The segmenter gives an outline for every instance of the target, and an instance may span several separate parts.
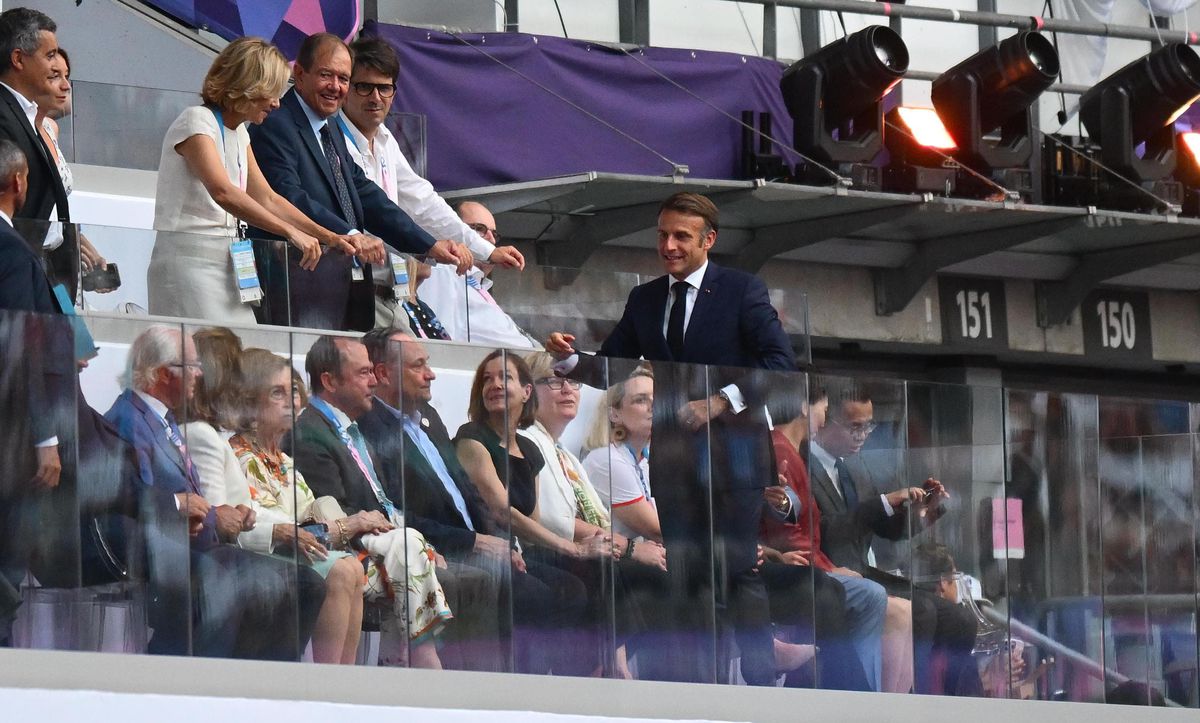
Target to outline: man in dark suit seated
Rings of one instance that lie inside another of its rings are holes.
[[[294,67],[294,88],[282,97],[280,108],[250,130],[253,154],[270,186],[318,224],[339,234],[350,234],[358,253],[353,256],[331,254],[312,272],[299,267],[300,255],[289,247],[285,266],[271,253],[259,253],[265,272],[264,322],[316,328],[368,330],[374,326],[374,294],[370,264],[385,263],[384,241],[397,250],[430,257],[459,267],[462,274],[474,261],[464,246],[448,240],[437,241],[417,225],[370,180],[348,154],[344,136],[331,122],[348,93],[352,68],[350,50],[339,37],[324,32],[305,39]]]
[[[891,540],[905,539],[936,521],[948,496],[941,482],[930,477],[922,486],[903,487],[886,493],[859,453],[875,426],[874,407],[869,388],[836,380],[825,380],[830,402],[827,422],[807,449],[813,495],[820,511],[821,547],[832,561],[884,586],[890,595],[912,599],[915,686],[918,693],[980,694],[978,677],[971,654],[977,625],[973,615],[964,607],[914,587],[909,579],[882,571],[874,565],[871,543],[875,536]],[[943,681],[932,680],[932,658],[935,652],[946,657],[947,671]]]
[[[51,18],[36,10],[19,7],[0,13],[0,138],[12,141],[26,156],[28,163],[28,193],[12,217],[20,233],[30,240],[32,247],[39,252],[47,239],[48,221],[62,222],[63,243],[47,252],[51,275],[66,285],[69,296],[74,297],[79,266],[79,248],[73,228],[69,224],[68,198],[54,158],[34,124],[38,97],[56,94],[55,87],[59,80],[51,66],[57,59],[56,24]]]
[[[678,680],[708,682],[717,680],[711,654],[714,632],[707,623],[713,609],[733,626],[741,652],[741,671],[748,684],[772,685],[776,671],[765,588],[757,571],[756,543],[765,486],[775,484],[764,398],[767,386],[758,370],[795,371],[796,364],[789,340],[762,280],[744,272],[723,268],[708,260],[719,229],[718,209],[706,196],[679,192],[661,203],[658,221],[658,250],[665,274],[632,290],[621,318],[598,352],[600,357],[651,360],[655,363],[655,396],[650,477],[668,556],[669,575],[674,587],[671,604],[678,627],[675,668],[662,674]],[[588,355],[576,355],[571,334],[553,333],[545,348],[561,360],[555,371],[597,386],[621,377]]]
[[[324,597],[324,580],[310,567],[243,550],[235,546],[237,534],[253,527],[255,514],[247,507],[211,506],[199,493],[199,479],[176,419],[175,410],[182,410],[191,399],[200,368],[191,336],[183,336],[178,328],[151,325],[131,345],[128,385],[105,416],[136,452],[140,478],[154,502],[143,509],[151,590],[150,621],[154,631],[149,648],[150,653],[281,660],[298,660],[310,638]]]
[[[575,652],[560,636],[579,618],[585,602],[583,585],[573,576],[544,564],[527,563],[508,538],[507,531],[495,529],[495,518],[458,460],[453,443],[438,413],[431,407],[433,373],[426,348],[404,332],[379,330],[367,334],[378,381],[375,407],[361,419],[364,431],[378,448],[388,493],[403,498],[415,524],[447,559],[484,572],[492,582],[491,596],[483,605],[492,610],[492,618],[476,622],[473,636],[507,638],[514,627],[517,672],[544,672],[546,665],[561,673]],[[482,667],[480,660],[471,667]]]

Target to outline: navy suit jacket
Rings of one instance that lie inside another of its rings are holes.
[[[402,499],[412,527],[418,529],[441,553],[452,556],[466,555],[473,549],[476,532],[466,527],[452,499],[431,465],[403,430],[403,422],[377,402],[372,409],[358,420],[360,428],[377,452],[385,489],[394,502]],[[454,446],[442,421],[435,410],[429,405],[422,405],[421,412],[426,424],[424,429],[439,452],[466,505],[468,514],[477,532],[489,533],[490,518],[487,506],[458,460]]]
[[[26,461],[31,444],[54,436],[73,414],[67,404],[72,397],[74,377],[70,327],[65,317],[61,316],[39,258],[21,236],[9,225],[0,220],[0,316],[0,347],[12,353],[0,361],[0,378],[6,380],[0,392],[0,402],[6,410],[9,433],[0,449],[7,460]],[[17,464],[0,476],[0,489],[0,493],[13,491],[15,483],[32,476],[32,471],[26,464]],[[21,314],[3,312],[31,312]],[[17,421],[28,420],[28,425]]]
[[[280,107],[260,125],[249,129],[254,156],[269,185],[319,225],[341,234],[356,229],[372,233],[399,250],[423,255],[436,241],[390,200],[378,185],[369,180],[348,154],[343,134],[331,127],[332,141],[339,157],[356,217],[345,219],[337,198],[332,171],[294,88],[282,98]],[[367,330],[374,326],[374,299],[370,268],[366,269],[364,282],[350,284],[351,258],[338,253],[325,255],[315,271],[304,271],[298,266],[299,253],[289,247],[287,268],[293,304],[288,308],[283,272],[273,255],[259,255],[267,280],[266,322],[321,328]],[[256,230],[255,238],[268,238],[272,235]]]
[[[672,355],[664,337],[663,328],[673,278],[667,274],[634,288],[630,293],[621,319],[602,345],[599,353],[603,356],[658,361],[788,371],[797,369],[790,342],[770,301],[765,284],[756,276],[737,270],[723,268],[710,261],[699,290],[685,335],[682,355],[678,359]]]
[[[105,414],[105,418],[115,427],[118,435],[132,446],[137,460],[139,478],[144,485],[155,489],[155,498],[163,502],[159,507],[160,512],[170,511],[175,505],[172,499],[168,504],[169,497],[179,493],[200,494],[200,490],[188,479],[183,456],[167,437],[164,426],[156,412],[131,390],[126,389]],[[202,530],[192,541],[191,546],[198,550],[210,549],[218,544],[214,511],[210,511]],[[174,525],[165,525],[168,520],[160,519],[165,526],[159,532],[174,530]],[[163,516],[183,519],[178,514]]]
[[[44,222],[50,220],[69,221],[68,197],[56,164],[35,132],[16,99],[7,89],[0,87],[0,137],[14,142],[26,156],[28,168],[28,188],[25,203],[14,215],[14,224],[31,238],[44,238],[47,228]],[[76,295],[79,264],[78,245],[73,225],[65,224],[63,230],[65,243],[46,254],[52,277],[65,284],[72,297]],[[58,211],[55,219],[50,218],[51,209]],[[32,245],[35,250],[40,250],[40,243]]]
[[[69,220],[69,209],[67,197],[56,164],[47,154],[41,142],[17,100],[8,89],[0,87],[0,137],[14,142],[26,156],[28,168],[28,189],[25,203],[14,215],[19,218],[50,220],[51,209],[57,206],[57,220]]]

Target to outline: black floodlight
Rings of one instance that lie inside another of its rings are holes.
[[[1099,144],[1101,161],[1118,173],[1138,181],[1156,181],[1171,174],[1177,162],[1177,142],[1173,124],[1177,117],[1200,97],[1200,56],[1190,47],[1181,43],[1170,43],[1131,63],[1097,84],[1081,97],[1080,117],[1092,141]],[[1140,157],[1136,150],[1143,142],[1146,147]]]
[[[1059,73],[1059,59],[1052,43],[1039,33],[1030,31],[1019,33],[991,47],[984,49],[945,72],[933,82],[931,97],[939,117],[958,148],[953,153],[958,161],[983,174],[996,170],[1027,167],[1036,144],[1037,125],[1034,115],[1034,102],[1054,81]]]
[[[896,32],[885,26],[874,25],[831,43],[789,67],[783,74],[780,85],[785,104],[794,121],[794,143],[796,150],[822,163],[833,164],[868,163],[882,150],[884,130],[882,98],[901,80],[908,69],[909,55],[906,45]]]

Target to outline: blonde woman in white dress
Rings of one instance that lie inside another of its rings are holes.
[[[246,123],[261,123],[279,104],[290,74],[286,60],[277,47],[260,38],[244,37],[230,43],[215,59],[203,83],[203,105],[188,108],[171,124],[164,139],[158,174],[154,227],[158,231],[148,271],[149,310],[152,314],[201,318],[232,324],[255,324],[252,307],[241,300],[230,245],[238,238],[240,221],[283,238],[303,252],[301,266],[311,271],[321,259],[323,244],[350,254],[356,252],[346,238],[319,226],[270,188],[260,171],[249,145]]]

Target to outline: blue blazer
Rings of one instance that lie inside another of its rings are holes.
[[[355,216],[344,219],[337,197],[331,167],[293,88],[282,98],[280,108],[269,115],[261,125],[249,128],[254,156],[269,185],[319,225],[341,234],[356,229],[373,233],[397,250],[418,254],[426,253],[436,241],[389,199],[379,186],[369,180],[348,154],[343,133],[332,127],[332,141],[339,154]],[[364,282],[350,283],[351,258],[339,253],[326,254],[314,272],[304,271],[298,265],[299,254],[289,244],[286,271],[289,283],[283,283],[283,271],[276,254],[260,255],[267,299],[264,305],[265,322],[319,328],[368,330],[374,326],[374,297],[370,269],[366,268]],[[256,229],[255,238],[277,238]],[[290,307],[287,291],[290,285]]]
[[[790,342],[770,301],[765,284],[756,276],[737,270],[723,268],[710,261],[702,281],[685,335],[682,356],[675,359],[665,340],[663,329],[672,277],[665,275],[634,288],[630,293],[621,319],[600,348],[600,356],[670,362],[789,371],[797,369]]]
[[[125,389],[104,416],[115,427],[119,436],[132,446],[136,455],[139,477],[144,485],[155,488],[157,498],[165,500],[167,494],[187,493],[200,495],[200,489],[188,478],[182,455],[167,437],[161,419],[147,404],[130,389]],[[202,530],[192,541],[191,546],[197,550],[204,550],[218,545],[214,511],[210,511]]]

